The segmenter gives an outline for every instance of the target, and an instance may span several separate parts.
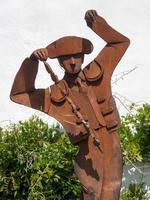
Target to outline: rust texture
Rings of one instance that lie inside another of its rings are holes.
[[[81,66],[84,60],[84,54],[88,54],[92,52],[93,46],[91,42],[87,39],[74,36],[67,36],[59,39],[49,45],[45,48],[38,49],[33,52],[30,57],[25,59],[16,75],[12,88],[10,96],[11,100],[15,102],[41,111],[53,117],[60,122],[65,129],[72,143],[79,146],[79,151],[75,160],[75,172],[83,186],[83,190],[80,199],[89,200],[119,200],[122,175],[122,156],[120,147],[120,143],[118,135],[118,130],[120,123],[119,115],[117,110],[115,101],[112,95],[111,88],[111,79],[113,71],[124,54],[129,45],[129,39],[115,30],[94,10],[88,10],[85,15],[85,20],[88,26],[92,30],[107,43],[94,60],[90,62],[82,71]],[[38,66],[39,60],[44,62],[46,69],[55,83],[48,88],[44,89],[35,89],[35,81],[38,70]],[[63,79],[60,81],[46,61],[49,58],[53,59],[57,58],[60,65],[64,68],[65,72]]]

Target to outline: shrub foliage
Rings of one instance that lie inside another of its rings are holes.
[[[22,200],[26,199],[31,200],[36,200],[51,199],[57,200],[76,199],[81,187],[79,182],[75,176],[73,172],[73,163],[74,157],[78,149],[71,145],[66,135],[60,131],[60,127],[57,125],[49,128],[47,124],[37,117],[34,117],[29,120],[24,122],[20,122],[16,125],[13,125],[6,130],[1,129],[0,134],[0,199],[7,200]]]
[[[73,166],[74,158],[78,150],[77,148],[71,144],[67,136],[60,128],[58,124],[50,127],[39,118],[35,116],[27,121],[12,125],[4,129],[0,128],[0,199],[5,200],[60,200],[77,200],[81,190],[81,185],[79,181],[75,176]],[[123,149],[124,159],[127,161],[140,161],[150,158],[150,104],[146,104],[141,107],[136,109],[134,113],[135,105],[131,106],[130,110],[132,114],[122,117],[122,126],[120,130],[120,136]],[[143,196],[141,200],[145,200],[144,194],[135,186],[130,186],[129,190],[120,198],[124,200],[135,199],[139,198],[133,198],[134,191],[138,194]]]
[[[122,117],[122,125],[120,129],[120,137],[123,150],[124,158],[127,161],[135,162],[138,161],[146,161],[150,160],[150,104],[145,104],[141,107],[136,106],[138,105],[132,104],[130,107],[130,113],[125,116]]]

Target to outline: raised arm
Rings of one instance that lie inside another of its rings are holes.
[[[30,58],[26,58],[23,62],[19,70],[16,75],[11,91],[10,95],[10,99],[15,102],[44,112],[47,113],[49,109],[50,103],[49,93],[49,89],[36,89],[35,86],[35,81],[38,70],[38,60],[46,60],[46,54],[44,55],[45,50],[37,50],[33,52]]]
[[[88,10],[85,15],[85,19],[87,23],[88,26],[99,36],[107,43],[106,45],[100,52],[96,58],[96,61],[99,62],[100,65],[103,66],[104,70],[107,70],[108,74],[110,71],[110,75],[111,75],[116,66],[124,54],[129,45],[130,42],[128,38],[123,35],[115,30],[110,26],[108,24],[105,20],[105,19],[98,15],[96,11],[94,10]]]

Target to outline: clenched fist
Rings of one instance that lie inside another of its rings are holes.
[[[85,14],[85,19],[87,23],[87,25],[91,27],[93,22],[97,19],[96,18],[98,15],[96,10],[88,10]]]
[[[33,52],[30,57],[32,60],[36,60],[45,61],[48,59],[48,50],[45,48],[40,48],[42,49],[38,49]]]

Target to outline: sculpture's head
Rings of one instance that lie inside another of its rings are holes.
[[[76,53],[78,54],[66,55],[59,57],[58,58],[59,64],[60,62],[61,67],[63,67],[66,72],[71,74],[75,74],[79,72],[81,70],[81,66],[84,60],[84,54],[80,53]]]
[[[57,40],[51,44],[47,46],[48,52],[50,58],[57,58],[60,64],[65,70],[65,71],[69,73],[74,74],[78,73],[81,69],[81,66],[84,60],[84,54],[88,54],[92,52],[93,48],[93,47],[92,43],[88,40],[87,39],[74,36],[67,36]]]

